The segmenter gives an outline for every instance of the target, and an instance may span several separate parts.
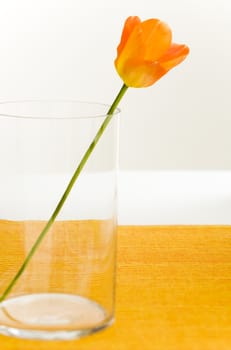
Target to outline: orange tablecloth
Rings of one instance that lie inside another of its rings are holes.
[[[140,349],[149,350],[231,350],[231,227],[219,226],[174,226],[132,227],[119,227],[118,238],[117,310],[116,322],[112,327],[95,335],[74,341],[60,342],[50,342],[28,341],[0,336],[0,350],[6,350],[52,350],[136,350]]]

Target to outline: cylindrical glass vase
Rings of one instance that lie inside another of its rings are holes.
[[[71,339],[78,338],[104,328],[112,322],[114,317],[115,291],[116,210],[116,180],[118,128],[119,113],[117,110],[89,158],[55,220],[34,253],[28,264],[6,297],[0,304],[0,333],[23,338],[44,339]],[[0,103],[0,248],[0,295],[3,295],[12,280],[18,272],[35,242],[55,209],[79,163],[106,117],[108,106],[99,104],[70,101],[21,101],[23,102]]]

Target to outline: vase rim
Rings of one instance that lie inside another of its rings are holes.
[[[19,100],[0,101],[0,117],[5,117],[23,119],[46,119],[44,120],[53,119],[63,119],[67,120],[72,119],[86,119],[105,118],[111,105],[103,103],[91,101],[64,99],[25,99]],[[113,114],[114,115],[120,114],[120,109],[116,108]]]

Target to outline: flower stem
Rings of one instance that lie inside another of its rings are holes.
[[[47,222],[44,228],[41,232],[38,237],[25,259],[23,263],[3,293],[0,298],[0,302],[4,301],[26,268],[39,246],[46,234],[49,230],[63,206],[76,181],[80,174],[83,168],[95,147],[113,116],[113,114],[118,105],[128,88],[124,83],[118,94],[107,113],[107,115],[102,124],[88,148],[85,153],[76,169],[68,185],[50,218]]]

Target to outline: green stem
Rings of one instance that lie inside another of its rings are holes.
[[[47,222],[44,228],[38,237],[25,259],[23,263],[5,290],[0,298],[0,302],[4,301],[7,296],[10,292],[22,274],[29,263],[46,234],[49,230],[63,206],[69,194],[73,187],[83,168],[95,147],[113,116],[113,114],[118,105],[128,88],[124,83],[118,94],[107,113],[107,115],[104,121],[98,131],[95,137],[82,158],[71,179],[66,189],[56,207],[50,218]]]

